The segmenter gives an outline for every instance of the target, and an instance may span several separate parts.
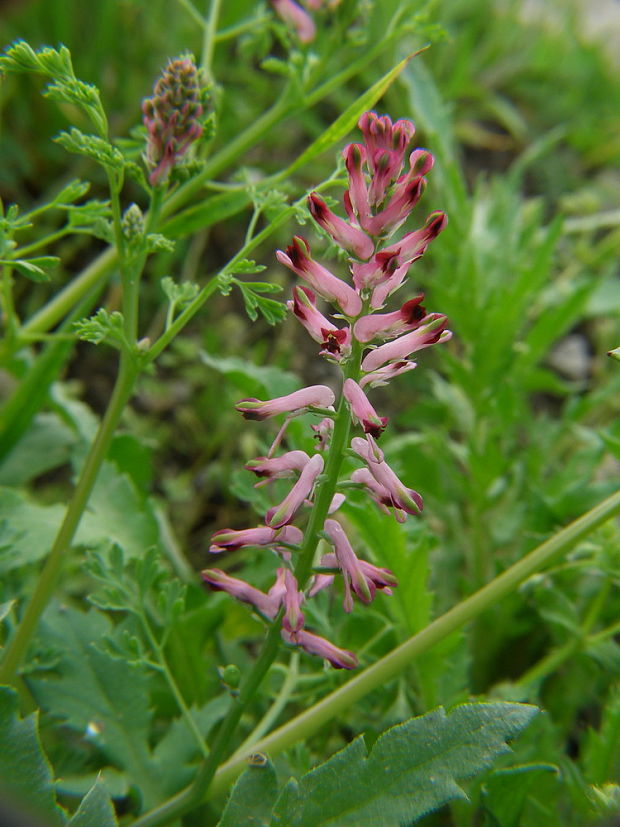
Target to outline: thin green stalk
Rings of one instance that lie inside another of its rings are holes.
[[[274,702],[270,707],[251,733],[237,750],[235,754],[240,753],[247,755],[250,747],[262,738],[264,734],[268,732],[281,713],[288,702],[297,684],[298,676],[299,652],[292,652],[288,668],[285,674],[285,678],[278,694]]]
[[[123,354],[118,376],[109,405],[82,469],[80,477],[54,544],[21,619],[15,637],[6,647],[0,668],[0,683],[12,683],[18,666],[23,659],[40,617],[51,597],[58,580],[66,554],[71,544],[102,464],[104,460],[125,405],[131,395],[138,368],[132,355]]]
[[[153,631],[149,622],[143,613],[140,617],[142,625],[150,645],[157,660],[157,667],[162,673],[191,732],[204,758],[206,758],[209,752],[205,743],[205,740],[201,734],[169,667],[163,650]]]
[[[275,755],[313,734],[328,721],[350,708],[365,695],[381,686],[407,668],[414,659],[425,653],[438,643],[511,593],[529,577],[545,568],[556,557],[568,550],[602,524],[620,513],[620,491],[611,496],[553,536],[478,591],[432,622],[424,629],[315,705],[253,745],[252,750]],[[209,790],[209,797],[222,794],[247,765],[247,755],[237,754],[220,767]]]
[[[216,40],[216,33],[219,14],[220,10],[221,0],[211,0],[208,18],[203,33],[203,42],[201,66],[209,77],[211,76],[213,59]]]

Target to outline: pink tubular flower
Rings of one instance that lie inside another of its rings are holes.
[[[360,387],[364,388],[368,386],[372,388],[386,385],[390,380],[396,376],[414,369],[417,367],[417,363],[406,360],[402,360],[397,362],[393,362],[377,370],[367,374],[360,379]]]
[[[349,612],[353,609],[352,591],[364,603],[368,604],[374,599],[377,588],[386,589],[397,585],[397,581],[392,572],[386,569],[380,569],[367,562],[359,560],[352,548],[345,532],[341,525],[336,520],[326,519],[324,528],[334,547],[336,562],[343,574],[345,590],[344,610]]]
[[[301,472],[310,459],[306,452],[298,450],[292,450],[278,457],[269,458],[267,457],[259,457],[248,462],[244,467],[254,473],[259,477],[270,479],[286,477],[291,476],[295,471]]]
[[[266,515],[266,523],[273,528],[279,528],[290,522],[304,502],[310,495],[314,487],[317,478],[322,472],[324,465],[324,460],[320,454],[315,454],[304,467],[297,481],[280,505],[269,509]]]
[[[315,341],[320,343],[323,347],[320,355],[330,355],[337,361],[350,351],[351,337],[350,327],[339,329],[321,314],[315,304],[316,297],[312,291],[302,286],[296,286],[293,291],[293,300],[288,302],[287,305]]]
[[[338,304],[345,315],[354,317],[360,313],[362,306],[361,299],[354,289],[311,258],[311,252],[309,244],[301,236],[296,236],[285,252],[278,250],[275,254],[279,261],[309,283],[312,288],[326,300]]]
[[[311,427],[315,432],[315,437],[318,441],[318,446],[319,450],[325,450],[328,448],[334,424],[332,418],[325,418],[317,425],[312,425]]]
[[[278,569],[276,581],[267,594],[254,587],[242,580],[232,577],[218,569],[208,569],[201,572],[202,579],[214,590],[220,590],[226,592],[236,599],[253,606],[262,615],[272,621],[277,615],[285,593],[284,569]]]
[[[322,385],[313,385],[284,396],[264,401],[253,398],[242,399],[234,406],[246,419],[257,420],[263,420],[282,413],[300,413],[310,408],[328,408],[332,406],[335,400],[335,395],[329,387]]]
[[[388,464],[383,460],[378,462],[372,444],[366,439],[354,437],[351,442],[351,447],[366,463],[369,471],[378,484],[386,490],[391,502],[392,507],[399,509],[413,515],[419,514],[423,508],[422,498],[416,491],[405,486]]]
[[[143,121],[147,131],[146,161],[152,169],[149,179],[152,186],[167,181],[171,170],[192,144],[202,136],[203,128],[200,122],[203,111],[201,100],[201,88],[199,72],[192,57],[186,56],[169,62],[155,86],[153,96],[144,100],[142,105]]]
[[[343,387],[343,395],[349,404],[353,420],[362,425],[365,433],[370,433],[375,439],[379,437],[387,425],[389,419],[378,415],[368,400],[364,392],[353,379],[349,378],[345,380]]]
[[[303,43],[308,43],[315,39],[316,32],[316,28],[312,17],[297,3],[292,0],[271,0],[272,6],[276,12],[284,22],[294,28],[298,38]]]
[[[273,543],[278,532],[272,528],[264,526],[260,526],[255,528],[239,530],[225,529],[216,532],[212,537],[212,544],[208,550],[212,553],[219,553],[229,550],[236,550],[243,547],[254,546],[267,546]]]
[[[344,196],[344,207],[351,222],[357,222],[361,227],[371,219],[369,196],[364,174],[363,166],[366,161],[366,151],[363,145],[357,144],[350,144],[342,151],[349,178],[349,187]]]
[[[276,550],[282,547],[282,543],[289,545],[299,545],[303,539],[303,533],[294,526],[285,526],[280,530],[264,526],[259,526],[255,528],[238,530],[224,529],[217,532],[212,536],[212,544],[208,551],[212,553],[218,553],[237,550],[241,548],[254,547],[266,547],[271,546]]]
[[[394,507],[390,493],[387,489],[376,480],[367,468],[361,468],[355,470],[351,475],[351,481],[357,483],[362,484],[383,513],[391,514],[390,509],[394,509],[394,515],[398,523],[404,523],[406,519],[406,513],[400,509]]]
[[[350,651],[339,648],[326,639],[302,629],[293,636],[283,628],[282,633],[282,637],[286,642],[295,644],[303,649],[309,654],[316,655],[324,659],[328,660],[331,665],[336,668],[355,669],[359,664],[357,657]]]
[[[369,342],[376,338],[386,339],[395,337],[406,331],[416,329],[427,314],[421,303],[425,295],[420,295],[404,303],[400,310],[385,314],[374,314],[361,317],[354,323],[353,334],[358,341],[365,343]]]
[[[290,634],[292,639],[295,639],[297,633],[303,629],[304,623],[304,616],[301,607],[304,597],[303,592],[298,590],[297,580],[289,569],[286,569],[284,576],[285,589],[284,598],[285,611],[282,622],[284,629]]]
[[[340,247],[354,254],[357,258],[366,260],[374,253],[374,243],[362,230],[352,225],[332,212],[324,201],[316,193],[312,193],[308,198],[309,209],[312,216],[316,221],[333,239]]]
[[[440,314],[429,314],[427,323],[393,341],[389,342],[370,351],[364,358],[362,362],[362,371],[367,372],[374,371],[389,362],[405,360],[411,354],[439,342],[446,342],[451,336],[451,332],[446,330],[447,316]]]

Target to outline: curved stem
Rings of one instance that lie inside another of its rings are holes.
[[[545,568],[556,557],[564,553],[602,524],[620,513],[620,492],[617,492],[564,528],[475,593],[432,622],[428,626],[303,713],[251,746],[253,751],[265,752],[273,756],[313,734],[328,721],[348,709],[362,697],[381,686],[408,667],[414,659],[425,653],[438,643],[511,593],[529,577]],[[219,768],[209,791],[209,797],[222,794],[247,765],[247,754],[238,753]]]
[[[77,530],[80,521],[125,405],[131,395],[138,370],[135,360],[130,354],[123,354],[118,375],[109,405],[82,469],[79,480],[54,543],[14,637],[6,649],[0,668],[0,683],[11,683],[16,671],[25,654],[40,617],[50,599],[59,577],[64,560]]]

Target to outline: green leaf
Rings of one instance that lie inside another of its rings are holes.
[[[106,140],[97,136],[86,134],[74,127],[67,132],[63,130],[54,140],[68,151],[89,157],[105,167],[122,168],[124,161],[122,153]]]
[[[75,434],[61,419],[57,414],[43,413],[36,416],[31,425],[9,454],[0,462],[0,485],[16,486],[23,485],[43,473],[68,462],[70,449],[75,440]]]
[[[112,622],[103,614],[93,609],[86,614],[69,607],[53,605],[45,612],[38,640],[46,647],[52,647],[61,653],[53,673],[28,677],[28,685],[39,705],[51,714],[61,717],[69,727],[94,743],[115,766],[124,769],[141,790],[146,803],[152,804],[160,799],[161,781],[155,773],[148,744],[150,724],[149,685],[147,675],[141,666],[114,658],[95,645],[112,632]]]
[[[41,256],[29,259],[18,259],[0,262],[0,263],[10,265],[32,281],[37,282],[46,282],[50,280],[50,276],[46,270],[55,270],[61,260],[54,256]]]
[[[448,715],[440,708],[388,730],[378,739],[369,754],[361,736],[326,762],[302,777],[296,789],[288,786],[275,805],[272,823],[289,827],[316,827],[329,824],[340,827],[371,824],[375,827],[389,827],[414,821],[452,800],[467,797],[458,781],[470,778],[491,766],[495,758],[511,750],[505,742],[526,727],[538,710],[528,705],[505,703],[459,705]]]
[[[200,351],[200,358],[202,362],[222,374],[227,376],[245,393],[249,396],[264,397],[270,398],[290,393],[298,389],[301,385],[299,379],[293,374],[271,366],[259,366],[245,360],[235,357],[222,358],[213,356],[205,351]]]
[[[236,262],[226,269],[226,272],[233,274],[251,274],[260,272],[266,269],[266,265],[258,265],[254,260],[243,258]]]
[[[315,158],[346,136],[356,125],[362,113],[371,109],[405,68],[414,55],[410,55],[399,63],[352,103],[286,170],[289,175]]]
[[[238,214],[251,203],[251,196],[244,190],[235,190],[231,192],[225,192],[206,199],[198,204],[183,210],[164,224],[162,232],[167,235],[177,238],[189,235]]]
[[[0,687],[0,779],[3,797],[10,796],[16,805],[27,807],[30,815],[46,819],[45,824],[60,825],[65,822],[61,812],[56,803],[51,768],[40,744],[37,723],[37,714],[34,713],[23,719],[18,717],[18,702],[16,693],[10,687]]]
[[[118,311],[109,312],[105,308],[101,308],[91,317],[74,323],[73,328],[78,338],[95,344],[106,343],[113,346],[118,347],[124,342],[124,324],[123,315]]]
[[[277,797],[277,783],[275,770],[272,763],[267,759],[261,760],[257,757],[235,783],[218,827],[267,827],[271,822],[271,812]]]
[[[492,773],[484,785],[482,799],[485,811],[499,827],[525,827],[524,814],[533,797],[533,792],[538,785],[542,792],[546,793],[546,801],[552,800],[553,796],[549,796],[548,784],[549,780],[558,782],[559,769],[551,764],[529,764],[499,770]],[[527,823],[532,825],[540,823],[541,811],[535,808],[534,820],[528,818]]]
[[[0,575],[11,570],[36,561],[45,556],[50,549],[65,509],[59,505],[38,505],[21,492],[10,488],[0,488]]]
[[[103,781],[97,781],[82,800],[78,809],[69,822],[69,827],[117,827],[118,824],[108,791]]]

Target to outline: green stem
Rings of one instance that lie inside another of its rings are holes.
[[[432,622],[428,626],[315,705],[252,746],[252,751],[265,752],[273,756],[313,734],[328,721],[349,709],[362,697],[381,686],[407,668],[414,659],[425,653],[438,643],[511,593],[529,577],[545,568],[558,555],[565,553],[579,541],[605,522],[620,513],[620,492],[617,492],[550,538],[481,589]],[[237,754],[220,767],[209,790],[209,797],[222,794],[247,765],[247,755]]]
[[[6,648],[0,668],[0,683],[11,683],[16,671],[25,654],[39,619],[49,600],[57,583],[65,557],[73,539],[123,410],[132,392],[138,369],[132,355],[123,354],[117,379],[109,405],[82,469],[79,480],[59,531],[30,600],[27,605],[14,638]]]
[[[203,34],[203,45],[201,66],[209,77],[211,76],[213,56],[215,48],[217,24],[220,10],[221,0],[211,0],[209,14]]]
[[[274,702],[254,729],[238,749],[237,752],[247,755],[250,747],[263,737],[264,734],[269,731],[288,702],[291,695],[297,684],[298,676],[299,653],[295,651],[291,655],[289,666],[286,670],[285,677],[281,688]]]

